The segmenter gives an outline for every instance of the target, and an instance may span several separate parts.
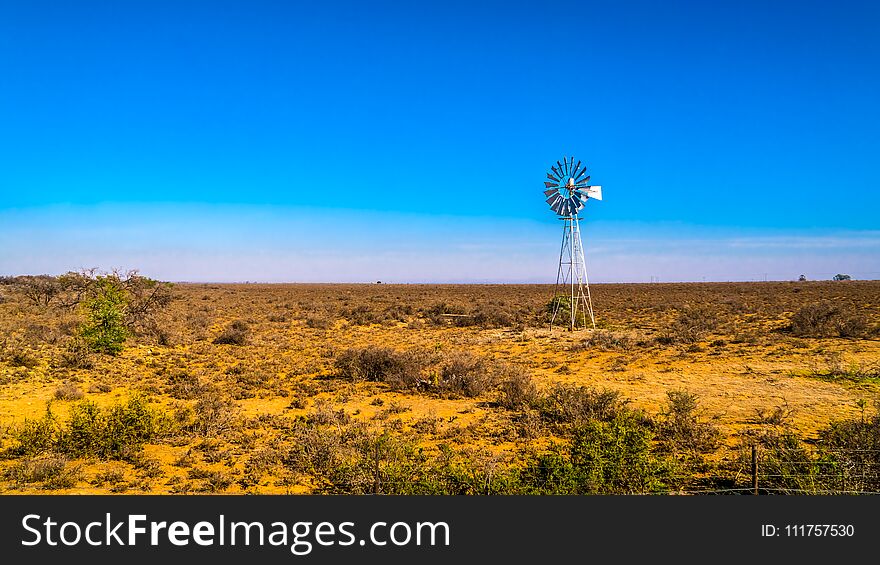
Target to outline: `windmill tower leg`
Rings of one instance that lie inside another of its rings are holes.
[[[575,221],[574,217],[568,217],[569,243],[569,258],[570,280],[570,319],[569,330],[573,331],[577,324],[578,298],[576,292],[580,284],[579,277],[576,268],[576,240]]]
[[[592,303],[584,252],[582,238],[579,229],[579,223],[577,218],[574,218],[574,228],[575,236],[573,239],[577,248],[576,254],[578,286],[578,301],[582,306],[582,310],[586,318],[588,313],[593,329],[596,329],[596,323]],[[586,326],[586,319],[584,321]]]
[[[565,223],[562,228],[562,244],[559,248],[559,268],[556,272],[556,285],[553,289],[553,299],[550,303],[552,307],[550,315],[550,330],[553,331],[553,325],[562,308],[562,300],[559,299],[566,293],[566,286],[570,286],[572,277],[571,266],[571,228],[568,218],[562,218]],[[569,319],[569,328],[571,325]]]
[[[596,327],[585,262],[584,252],[580,234],[578,218],[574,216],[564,217],[563,237],[560,252],[559,265],[553,298],[550,325],[551,331],[562,309],[563,296],[568,299],[569,309],[568,328],[571,332],[579,327],[586,327],[587,315],[594,330]]]

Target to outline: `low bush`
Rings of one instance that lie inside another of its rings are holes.
[[[793,334],[802,337],[863,337],[868,332],[868,322],[866,318],[855,310],[851,305],[826,301],[806,305],[799,309],[791,318],[790,329]]]
[[[653,435],[648,424],[632,412],[620,412],[607,421],[590,420],[576,427],[567,442],[538,457],[527,465],[520,473],[518,489],[527,494],[564,494],[573,495],[596,494],[627,494],[656,492],[662,490],[670,476],[670,466],[668,462],[654,454],[652,450]]]
[[[94,362],[90,345],[80,338],[74,338],[68,342],[66,346],[61,352],[56,363],[61,367],[77,369],[90,369],[94,367]]]
[[[71,408],[68,421],[61,425],[49,408],[42,418],[34,420],[27,419],[13,434],[17,444],[10,450],[15,455],[34,455],[52,450],[60,454],[75,457],[95,457],[103,459],[130,459],[139,452],[145,443],[165,435],[170,429],[170,423],[163,415],[147,406],[146,401],[140,397],[133,397],[126,402],[102,409],[91,401],[82,401]]]
[[[485,361],[481,358],[466,352],[455,352],[446,356],[441,365],[438,375],[433,384],[433,388],[442,394],[450,396],[462,396],[472,398],[483,394],[493,385],[494,379],[488,369]]]
[[[857,419],[832,422],[819,432],[819,466],[826,479],[825,486],[844,491],[860,491],[877,492],[880,488],[880,413],[867,417],[863,416]]]
[[[123,403],[102,409],[92,402],[86,401],[74,406],[71,411],[69,420],[58,437],[57,445],[60,452],[73,456],[92,456],[104,459],[130,459],[141,450],[144,444],[165,434],[168,430],[168,425],[163,416],[148,406],[145,399],[141,397],[134,397]]]
[[[607,390],[599,391],[590,387],[564,384],[556,384],[544,395],[538,400],[537,407],[543,418],[554,423],[580,425],[592,420],[605,421],[612,420],[625,410],[625,402],[621,400],[618,392]]]
[[[689,305],[680,309],[674,321],[659,334],[657,342],[664,344],[683,343],[691,344],[703,340],[709,333],[718,327],[717,313],[706,307]]]
[[[388,348],[373,346],[362,348],[349,348],[338,355],[335,361],[336,372],[337,376],[357,382],[362,381],[376,381],[389,383],[395,389],[423,388],[427,384],[422,377],[422,370],[425,365],[425,356],[417,351],[405,351],[401,352]]]
[[[572,350],[593,349],[604,351],[629,350],[632,346],[632,341],[628,336],[605,330],[597,330],[591,336],[579,343],[572,346]]]
[[[244,320],[235,320],[218,336],[213,341],[214,344],[220,344],[242,346],[247,344],[249,335],[249,326]]]
[[[721,433],[716,427],[706,422],[700,422],[697,416],[698,400],[697,395],[684,391],[667,391],[667,404],[658,423],[658,435],[661,442],[669,450],[675,452],[689,451],[696,452],[709,452],[717,448],[721,439]]]
[[[571,316],[572,304],[569,296],[559,295],[550,300],[545,306],[545,314],[547,322],[560,327],[566,327],[570,325],[571,321]],[[577,311],[574,322],[576,327],[586,326],[586,314],[582,309]]]
[[[80,471],[79,467],[70,465],[68,459],[62,456],[50,454],[39,458],[26,458],[13,464],[5,469],[2,477],[13,484],[17,489],[32,484],[41,483],[40,488],[50,490],[65,489],[74,487],[79,479]]]
[[[16,444],[11,449],[12,455],[21,456],[35,455],[50,450],[54,445],[59,425],[55,416],[51,410],[51,403],[41,418],[31,419],[26,418],[20,426],[11,431]]]
[[[193,409],[193,420],[186,426],[189,430],[198,434],[209,437],[215,437],[232,431],[240,420],[240,407],[230,398],[213,389],[207,389],[199,395]]]
[[[500,396],[499,404],[504,407],[511,410],[518,410],[536,405],[539,397],[537,388],[532,378],[525,369],[519,366],[507,366],[500,376],[500,382],[499,386]]]
[[[78,386],[71,382],[66,382],[55,389],[54,397],[58,400],[63,400],[68,401],[75,400],[79,400],[83,398],[84,394],[82,390]]]

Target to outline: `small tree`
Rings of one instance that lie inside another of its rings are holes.
[[[120,352],[129,333],[125,323],[127,312],[128,299],[118,277],[109,275],[96,277],[92,294],[83,304],[86,311],[86,321],[80,328],[80,335],[92,350],[114,355]]]

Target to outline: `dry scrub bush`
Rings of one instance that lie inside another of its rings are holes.
[[[38,458],[25,458],[4,469],[3,478],[13,484],[15,488],[21,488],[30,484],[41,483],[40,488],[48,490],[67,489],[75,486],[80,476],[80,468],[76,466],[70,466],[68,458],[58,455],[49,454]]]
[[[585,350],[594,348],[602,351],[625,350],[629,350],[632,346],[632,341],[628,336],[606,330],[597,330],[588,338],[572,346],[572,351]]]
[[[33,369],[39,365],[39,359],[29,350],[25,348],[14,347],[6,350],[5,358],[12,367],[21,367],[29,369]]]
[[[56,364],[61,367],[75,369],[90,369],[94,367],[94,362],[90,348],[82,339],[74,338],[69,341],[65,347],[60,353],[57,359]]]
[[[674,322],[662,331],[656,340],[662,344],[685,343],[695,343],[702,340],[709,333],[715,329],[718,325],[716,312],[704,306],[687,306],[680,310]]]
[[[425,358],[422,353],[415,351],[405,351],[401,352],[388,348],[371,346],[364,348],[349,348],[338,355],[335,361],[336,372],[337,376],[357,382],[364,381],[376,381],[389,383],[394,389],[414,389],[425,385],[421,373],[425,366]]]
[[[863,337],[868,331],[868,320],[856,311],[851,305],[824,301],[803,306],[791,318],[790,330],[793,334],[802,337]]]
[[[449,397],[463,396],[473,398],[486,392],[494,385],[495,377],[488,367],[485,360],[466,352],[453,352],[440,357],[435,353],[423,350],[397,351],[393,349],[371,346],[364,348],[354,348],[345,350],[337,356],[335,362],[336,376],[357,382],[364,381],[387,382],[394,390],[419,390],[438,394]]]
[[[563,424],[579,424],[592,420],[607,421],[612,419],[625,409],[625,402],[620,399],[620,395],[617,391],[605,390],[599,391],[589,387],[557,383],[539,399],[537,406],[543,418],[551,422]]]
[[[210,390],[210,386],[202,382],[197,375],[184,371],[180,371],[169,376],[166,382],[165,393],[171,397],[177,399],[194,399]]]
[[[213,340],[213,344],[220,344],[241,346],[246,345],[249,337],[250,329],[248,324],[242,320],[235,320],[225,328],[223,332]]]
[[[240,408],[232,399],[225,396],[213,389],[209,389],[200,394],[193,408],[194,412],[194,420],[187,425],[188,429],[198,434],[209,437],[218,437],[233,431],[240,423]]]
[[[527,408],[537,404],[538,396],[537,388],[532,378],[523,367],[510,365],[504,368],[499,386],[500,396],[499,404],[504,407],[511,410],[517,410]]]
[[[438,376],[433,385],[436,390],[442,394],[450,396],[463,396],[471,398],[481,395],[491,388],[494,382],[493,375],[489,372],[485,360],[467,352],[454,352],[446,356],[441,365]]]
[[[329,313],[315,313],[307,316],[305,322],[307,327],[314,329],[318,329],[325,330],[331,328],[335,320]]]
[[[685,391],[667,391],[667,408],[662,412],[658,427],[658,435],[662,443],[673,452],[685,451],[708,452],[717,448],[721,439],[721,433],[716,427],[708,423],[699,421],[697,414],[698,403],[696,395]]]
[[[83,398],[84,394],[73,382],[66,382],[55,389],[54,396],[57,400],[71,401],[74,400],[79,400]]]

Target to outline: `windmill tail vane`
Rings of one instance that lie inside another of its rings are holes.
[[[544,195],[549,206],[564,222],[556,284],[551,305],[550,330],[554,324],[567,325],[570,330],[587,327],[588,320],[594,330],[596,325],[588,279],[583,244],[579,226],[579,214],[589,199],[602,200],[601,185],[589,185],[590,177],[584,164],[579,160],[564,157],[562,161],[557,161],[546,175]]]

